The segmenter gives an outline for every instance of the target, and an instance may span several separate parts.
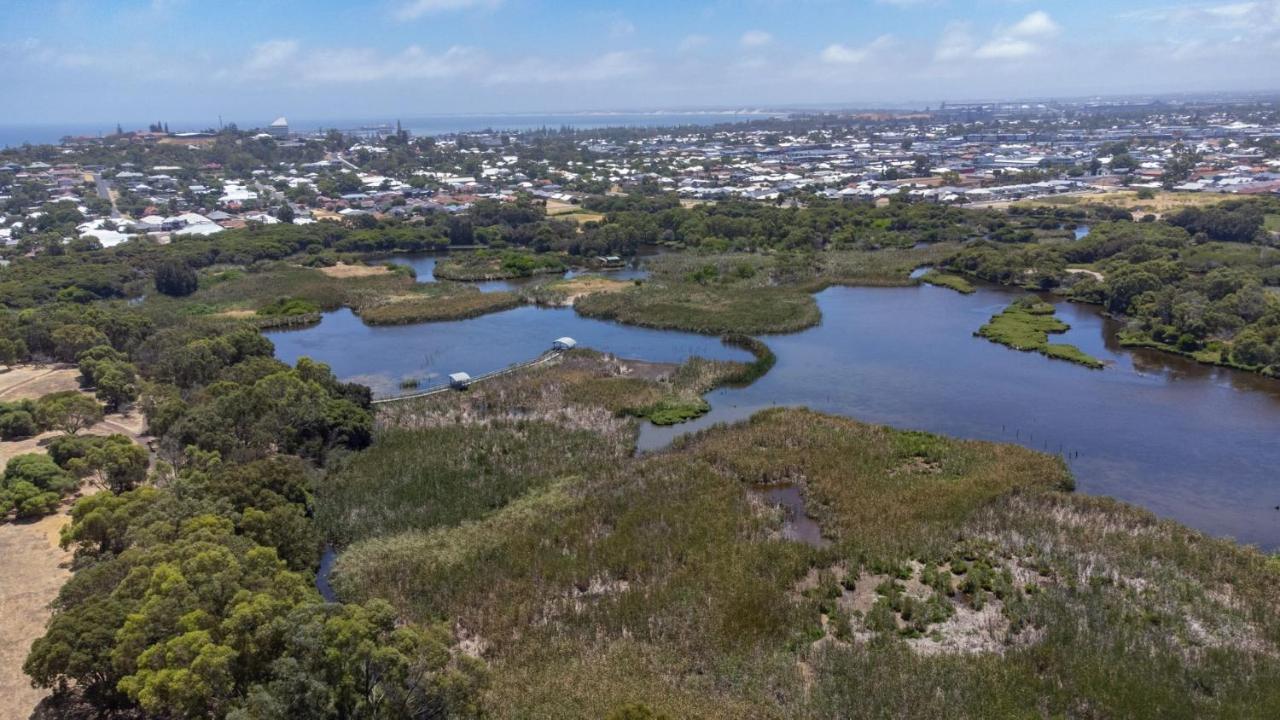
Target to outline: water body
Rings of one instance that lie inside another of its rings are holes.
[[[1273,549],[1280,546],[1280,445],[1274,438],[1280,423],[1280,382],[1250,374],[1206,366],[1164,352],[1121,349],[1113,338],[1117,327],[1091,307],[1057,301],[1059,316],[1073,328],[1060,338],[1109,363],[1105,370],[1095,370],[990,343],[971,334],[1014,297],[1005,290],[981,288],[971,296],[925,285],[911,288],[831,288],[816,296],[824,316],[821,325],[802,332],[764,338],[777,355],[777,366],[750,387],[711,392],[712,413],[694,422],[667,428],[642,426],[640,449],[664,448],[674,437],[722,422],[738,421],[771,406],[803,406],[864,421],[976,439],[1011,442],[1066,456],[1081,492],[1120,498],[1210,533]],[[536,357],[556,338],[567,334],[589,347],[636,359],[676,362],[693,355],[724,359],[745,359],[745,355],[711,337],[630,327],[578,317],[571,309],[522,308],[469,320],[411,326],[367,327],[347,309],[328,314],[320,325],[302,330],[269,333],[282,360],[292,363],[304,355],[329,363],[341,378],[367,383],[380,393],[395,393],[401,378],[413,377],[432,384],[449,372],[465,371],[475,375]]]
[[[320,324],[304,329],[269,332],[265,335],[275,343],[278,358],[293,365],[303,355],[329,364],[339,378],[369,385],[377,396],[398,393],[400,381],[412,377],[425,386],[437,384],[448,374],[461,371],[476,376],[532,359],[551,348],[552,341],[565,335],[576,339],[581,345],[622,357],[660,362],[681,362],[694,355],[713,359],[750,360],[749,352],[721,344],[718,338],[688,333],[644,329],[580,317],[570,308],[523,307],[466,320],[403,326],[368,326],[347,308],[325,314]]]
[[[1075,227],[1074,232],[1075,238],[1077,241],[1083,239],[1089,235],[1091,231],[1091,226],[1082,224]]]
[[[808,514],[802,493],[796,485],[784,484],[753,489],[749,490],[767,504],[780,507],[783,512],[782,537],[818,548],[828,547],[831,543],[824,538],[817,522]]]
[[[678,112],[522,114],[440,115],[401,119],[401,126],[415,136],[430,136],[487,130],[516,131],[568,127],[585,130],[613,127],[653,127],[704,126],[786,117],[788,113],[747,111],[689,111]],[[65,136],[103,136],[116,132],[116,121],[94,123],[34,124],[0,125],[0,147],[15,147],[24,144],[57,144]],[[353,131],[364,127],[395,126],[396,118],[314,120],[290,118],[293,132],[310,132],[332,128]],[[206,130],[217,126],[217,118],[201,121],[179,121],[169,123],[173,132]],[[227,123],[237,122],[241,128],[264,127],[275,117],[236,119],[226,118]],[[150,121],[121,123],[126,131],[144,129]]]
[[[436,283],[434,270],[439,259],[447,257],[447,253],[421,253],[392,256],[387,261],[396,264],[414,268],[418,284]],[[649,272],[641,267],[639,260],[634,260],[624,268],[610,269],[568,270],[561,276],[567,279],[587,274],[599,274],[613,279],[624,280],[644,279],[649,277]],[[518,278],[505,280],[481,281],[471,283],[482,292],[494,292],[515,291],[532,282],[552,277],[546,274],[528,278]]]
[[[326,545],[322,553],[315,583],[317,589],[326,602],[338,602],[338,597],[330,582],[333,569],[338,556],[337,550],[331,546]]]
[[[800,333],[764,338],[777,355],[777,366],[749,388],[717,390],[708,396],[713,412],[694,422],[666,428],[644,425],[639,443],[642,450],[662,448],[676,436],[723,422],[737,421],[774,406],[803,406],[864,421],[976,439],[1011,442],[1066,456],[1082,493],[1114,496],[1210,533],[1270,548],[1280,547],[1280,445],[1274,438],[1280,423],[1280,381],[1204,365],[1164,353],[1123,349],[1113,340],[1117,327],[1090,307],[1057,301],[1059,316],[1073,328],[1060,338],[1111,364],[1103,371],[1007,349],[971,334],[1010,301],[1010,292],[985,288],[966,296],[941,288],[831,288],[816,296],[823,314],[822,325]]]
[[[401,126],[415,136],[427,136],[488,130],[515,131],[568,127],[584,130],[614,127],[652,128],[657,127],[702,126],[753,121],[779,117],[786,117],[786,113],[742,111],[692,111],[688,112],[610,112],[588,113],[464,115],[441,115],[401,119]],[[385,119],[372,121],[331,121],[323,123],[308,122],[295,126],[301,128],[337,127],[348,128],[389,122]]]

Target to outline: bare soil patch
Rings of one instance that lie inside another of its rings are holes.
[[[68,499],[58,513],[32,521],[0,522],[0,556],[4,561],[4,573],[0,574],[0,670],[0,720],[27,720],[40,701],[48,695],[47,691],[31,687],[22,665],[33,641],[42,635],[50,613],[49,604],[55,600],[62,585],[69,579],[71,554],[59,548],[60,530],[70,521],[69,512],[75,498],[98,491],[93,485],[85,485],[80,494]],[[140,411],[126,415],[110,415],[84,433],[96,435],[123,434],[145,446],[142,436],[145,419]],[[21,454],[45,452],[45,445],[60,432],[47,432],[31,438],[0,442],[0,470],[12,458]],[[35,393],[36,397],[46,393],[41,387],[55,387],[71,371],[63,370],[54,371],[55,375],[37,374],[17,386],[9,385],[15,393]],[[15,395],[4,399],[19,399]]]
[[[390,274],[390,270],[383,266],[355,265],[350,265],[343,263],[339,263],[333,266],[321,268],[320,272],[330,277],[337,278],[359,278],[377,276]]]
[[[22,665],[33,641],[42,634],[50,614],[49,605],[56,597],[60,588],[70,577],[69,563],[72,555],[58,547],[59,531],[70,519],[64,510],[33,522],[0,524],[0,557],[4,557],[5,571],[0,577],[0,673],[0,720],[27,720],[38,703],[48,694],[45,690],[34,688],[22,670]]]
[[[79,372],[76,366],[67,364],[51,364],[49,365],[20,365],[10,368],[8,372],[0,373],[0,400],[11,402],[26,399],[36,399],[50,393],[77,389],[79,385]]]
[[[571,305],[578,299],[587,295],[602,293],[616,293],[634,285],[629,282],[594,276],[582,276],[563,281],[557,285],[557,289],[566,293],[566,304]]]

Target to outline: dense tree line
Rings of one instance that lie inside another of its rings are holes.
[[[1274,374],[1280,371],[1280,298],[1273,289],[1280,284],[1280,251],[1262,245],[1243,249],[1235,242],[1213,242],[1209,238],[1236,238],[1256,243],[1265,239],[1261,230],[1238,231],[1253,226],[1246,220],[1269,208],[1265,203],[1232,203],[1210,210],[1178,213],[1168,222],[1098,224],[1087,238],[1073,243],[1014,247],[982,242],[966,247],[946,261],[950,267],[994,282],[1062,292],[1075,299],[1104,306],[1110,314],[1128,319],[1125,340],[1137,344],[1149,344],[1194,355],[1201,359]],[[1067,272],[1070,266],[1086,265],[1089,272]]]
[[[62,541],[75,552],[75,573],[61,591],[45,634],[33,646],[24,668],[39,686],[52,688],[65,713],[177,718],[409,718],[471,715],[484,677],[481,664],[458,654],[447,627],[401,625],[387,604],[326,605],[313,585],[322,541],[310,515],[311,477],[342,455],[368,446],[373,432],[368,388],[338,382],[328,367],[304,359],[293,368],[273,359],[274,346],[254,329],[216,322],[188,322],[160,327],[122,303],[55,303],[0,315],[0,341],[14,354],[78,361],[83,383],[102,399],[72,390],[32,401],[0,404],[0,431],[13,438],[53,428],[63,433],[48,444],[48,453],[13,458],[0,480],[0,503],[12,518],[48,513],[86,481],[101,489],[77,501]],[[90,436],[79,432],[102,417],[104,406],[118,407],[136,401],[155,440],[155,466],[147,450],[124,436]]]

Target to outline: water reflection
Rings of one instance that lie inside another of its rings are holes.
[[[1271,547],[1280,545],[1280,474],[1280,444],[1273,441],[1280,424],[1280,383],[1258,376],[1199,365],[1189,360],[1152,351],[1129,352],[1113,342],[1114,324],[1091,307],[1058,301],[1059,314],[1073,328],[1060,338],[1109,363],[1102,372],[1030,353],[1021,353],[971,336],[974,331],[1009,302],[1010,293],[984,288],[970,296],[925,286],[899,289],[831,288],[816,296],[823,313],[822,325],[801,333],[765,338],[779,358],[774,370],[748,388],[718,390],[708,396],[713,412],[695,422],[667,428],[643,427],[640,448],[659,449],[679,435],[720,422],[735,421],[772,406],[805,406],[867,421],[970,438],[1014,442],[1067,457],[1082,492],[1118,497],[1211,533]]]
[[[1272,548],[1280,546],[1280,443],[1273,438],[1280,425],[1280,382],[1148,350],[1129,351],[1113,339],[1118,326],[1091,307],[1057,301],[1059,314],[1073,328],[1060,338],[1109,363],[1100,371],[1013,350],[973,337],[972,333],[1010,301],[1010,293],[983,287],[970,296],[931,286],[903,288],[831,288],[816,296],[824,317],[821,325],[800,333],[765,338],[778,357],[775,368],[749,388],[717,390],[708,396],[713,412],[692,423],[666,428],[644,426],[639,441],[641,449],[662,448],[677,436],[720,422],[740,420],[770,406],[805,406],[866,421],[969,438],[1013,442],[1067,457],[1082,492],[1115,496],[1205,531]],[[483,373],[538,356],[555,338],[569,334],[585,346],[636,359],[677,362],[691,356],[746,360],[744,352],[723,346],[716,338],[631,327],[578,317],[571,309],[524,307],[469,320],[412,326],[368,327],[348,310],[328,314],[317,327],[269,333],[281,359],[291,363],[306,355],[330,364],[342,379],[363,381],[380,394],[394,393],[404,377],[430,381],[449,372]]]
[[[340,379],[368,384],[378,396],[396,393],[402,380],[415,379],[427,386],[446,374],[462,371],[475,376],[534,358],[549,349],[554,338],[572,336],[583,346],[625,357],[660,362],[680,362],[694,355],[716,359],[750,360],[750,355],[741,349],[724,346],[718,338],[689,333],[669,332],[621,325],[577,316],[572,309],[527,306],[467,320],[403,326],[367,326],[348,308],[325,314],[320,324],[309,328],[265,333],[275,343],[277,357],[291,364],[304,355],[329,364]]]
[[[418,253],[390,256],[386,262],[413,268],[416,274],[417,282],[425,284],[437,282],[434,272],[438,261],[448,256],[448,253]],[[631,260],[621,267],[613,268],[570,269],[561,276],[567,279],[588,274],[599,274],[613,279],[624,280],[647,279],[650,273],[642,266],[643,260],[636,258]],[[516,291],[531,283],[555,277],[554,275],[540,275],[536,277],[470,282],[483,293]]]
[[[830,546],[830,542],[823,537],[819,524],[808,514],[800,487],[790,484],[752,488],[748,490],[769,505],[780,507],[783,512],[783,520],[781,534],[783,538],[806,544],[819,549]]]

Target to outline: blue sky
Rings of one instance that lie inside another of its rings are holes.
[[[7,0],[0,11],[0,87],[7,102],[0,123],[106,121],[163,118],[177,121],[258,120],[280,114],[313,119],[467,113],[758,107],[809,104],[860,106],[1014,97],[1280,89],[1280,0],[655,0],[614,3],[554,0]]]

